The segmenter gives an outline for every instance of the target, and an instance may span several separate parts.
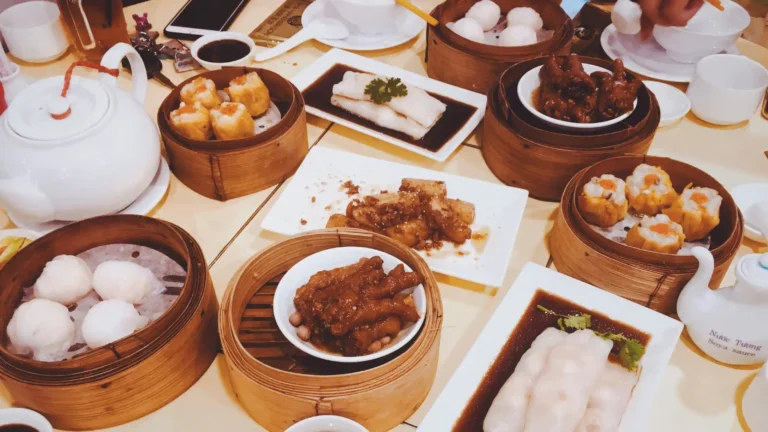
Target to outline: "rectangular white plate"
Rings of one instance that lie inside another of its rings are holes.
[[[471,240],[458,247],[447,242],[440,250],[429,251],[429,255],[419,252],[435,272],[495,287],[502,285],[527,200],[528,192],[524,190],[424,169],[356,155],[342,151],[315,146],[311,151],[261,224],[261,228],[281,234],[292,235],[306,231],[324,228],[330,215],[334,213],[345,214],[347,205],[354,197],[378,193],[384,190],[392,192],[397,191],[403,178],[413,178],[445,181],[449,198],[457,198],[474,204],[476,208],[476,220],[471,227],[474,233],[488,233],[487,239],[480,241]],[[360,187],[360,195],[350,197],[340,186],[348,180]]]
[[[605,315],[651,335],[645,354],[640,364],[641,370],[639,379],[625,412],[618,432],[636,432],[644,431],[649,408],[683,328],[680,322],[615,295],[533,263],[528,263],[513,284],[474,344],[418,428],[419,432],[450,431],[483,378],[526,311],[537,290],[542,290],[566,299],[585,308]]]
[[[486,96],[481,94],[446,84],[415,73],[409,72],[396,67],[338,49],[332,49],[290,80],[303,92],[330,69],[337,64],[343,64],[373,74],[386,77],[400,78],[404,83],[418,87],[428,92],[440,95],[475,107],[476,111],[461,129],[436,152],[430,151],[350,121],[313,107],[307,106],[306,111],[314,115],[345,126],[360,132],[437,161],[444,161],[463,143],[481,121],[485,113],[487,100]]]

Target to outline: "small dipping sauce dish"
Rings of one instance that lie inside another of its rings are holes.
[[[52,425],[40,414],[32,410],[21,408],[10,408],[6,409],[0,409],[0,432],[54,432]]]
[[[305,419],[288,428],[285,432],[368,432],[366,428],[354,421],[343,417],[332,415],[323,415]]]
[[[192,56],[205,68],[209,70],[217,70],[223,67],[232,67],[249,65],[255,53],[256,46],[252,39],[244,34],[236,32],[220,32],[218,33],[210,34],[197,39],[190,48]]]

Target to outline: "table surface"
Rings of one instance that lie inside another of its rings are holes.
[[[438,372],[431,392],[420,408],[394,431],[403,432],[412,431],[418,426],[483,328],[495,307],[528,261],[551,266],[547,241],[557,204],[528,199],[504,285],[496,290],[437,274],[443,301],[444,313]],[[151,215],[175,223],[191,233],[201,246],[212,275],[217,294],[221,296],[239,267],[259,251],[284,237],[260,230],[260,223],[285,187],[284,183],[255,194],[225,202],[210,200],[193,192],[173,177],[167,195]],[[742,395],[756,372],[756,368],[727,367],[708,359],[684,336],[676,347],[648,420],[647,431],[746,431],[737,408]],[[724,128],[708,126],[689,114],[680,124],[659,130],[649,154],[676,158],[706,171],[730,189],[742,183],[768,181],[768,162],[763,155],[768,139],[768,122],[757,115],[747,124]],[[190,390],[168,405],[142,419],[108,430],[113,431],[208,431],[212,430],[263,431],[239,405],[227,381],[224,357],[220,354],[208,371]],[[309,145],[328,147],[487,181],[499,183],[483,161],[477,140],[473,135],[446,162],[435,162],[328,121],[308,116]],[[425,39],[423,35],[398,48],[367,53],[369,57],[425,75]],[[290,78],[331,48],[311,41],[261,66]],[[257,0],[249,3],[233,25],[231,30],[249,33],[281,4],[281,0]],[[126,15],[146,11],[156,29],[162,29],[186,0],[152,0],[126,9]],[[62,74],[75,57],[70,54],[44,66],[23,65],[23,72],[33,79]],[[150,82],[146,110],[153,117],[169,90],[158,83]],[[742,53],[768,66],[768,50],[741,39],[737,45]],[[164,72],[176,83],[197,73],[176,74],[168,63]],[[761,246],[745,240],[738,255],[761,251]],[[416,4],[430,11],[441,0],[416,0]],[[11,404],[10,396],[0,387],[0,406]],[[127,88],[130,77],[123,73],[119,83]],[[726,285],[734,282],[732,270],[726,278]]]

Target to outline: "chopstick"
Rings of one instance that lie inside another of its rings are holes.
[[[705,0],[709,3],[716,8],[721,11],[724,11],[724,7],[721,2],[720,0]]]
[[[396,3],[402,6],[407,9],[411,12],[418,16],[429,24],[433,26],[439,25],[438,20],[433,17],[422,10],[413,4],[408,0],[396,0]]]

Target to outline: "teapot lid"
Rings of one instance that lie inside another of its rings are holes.
[[[753,285],[768,288],[768,253],[764,253],[762,254],[751,254],[743,257],[738,266],[738,273],[744,280]]]
[[[95,126],[108,112],[110,105],[110,97],[104,85],[94,80],[77,77],[67,77],[59,76],[42,80],[25,89],[13,102],[7,111],[7,124],[18,135],[29,140],[47,142],[65,140],[80,134]]]

